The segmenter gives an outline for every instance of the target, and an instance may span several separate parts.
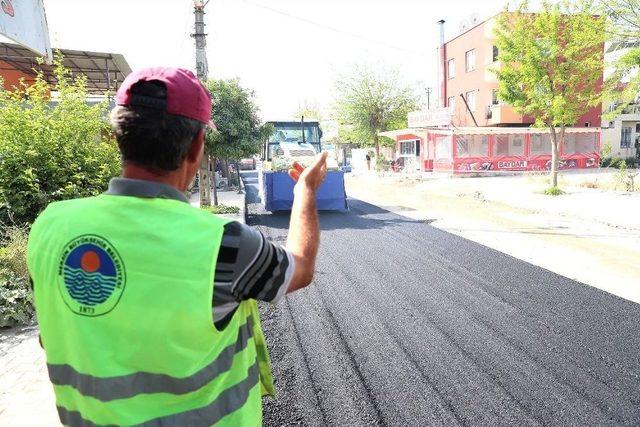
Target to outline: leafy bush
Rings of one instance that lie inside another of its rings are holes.
[[[566,193],[558,187],[551,187],[547,189],[544,192],[545,195],[556,196],[562,195]]]
[[[636,163],[640,163],[636,157],[628,157],[623,160],[628,168],[632,168],[636,167]]]
[[[240,210],[240,208],[236,206],[220,205],[222,204],[215,206],[209,206],[201,207],[205,210],[213,214],[238,214]]]
[[[118,174],[120,165],[117,147],[111,136],[106,118],[108,107],[107,101],[91,106],[87,104],[86,78],[82,76],[75,77],[63,66],[59,56],[55,62],[56,87],[51,87],[42,75],[38,75],[34,84],[30,86],[24,85],[12,91],[0,89],[0,222],[5,223],[23,224],[32,222],[48,203],[59,200],[96,195],[105,191],[109,178]]]
[[[389,170],[390,166],[389,162],[381,153],[376,159],[376,163],[375,165],[376,171],[381,172],[385,172]]]
[[[33,300],[26,260],[26,256],[28,232],[26,228],[12,227],[7,227],[2,230],[0,245],[0,327],[10,326],[27,323],[33,318],[34,311]]]
[[[617,157],[604,157],[606,158],[601,158],[601,167],[609,167],[616,168],[619,166],[620,162],[623,162],[623,160]]]
[[[617,157],[609,157],[601,159],[601,166],[604,167],[620,168],[623,163],[627,168],[631,168],[635,167],[638,162],[638,159],[634,157],[628,157],[624,159]]]

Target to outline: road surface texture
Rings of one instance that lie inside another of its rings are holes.
[[[262,305],[262,319],[272,359],[278,394],[276,401],[265,399],[264,422],[266,426],[297,425],[321,426],[526,425],[638,425],[640,421],[640,306],[464,239],[351,198],[349,213],[325,213],[321,214],[322,240],[314,283],[275,306]],[[248,221],[275,242],[285,243],[289,215],[266,213],[258,202],[256,172],[243,175],[247,185]]]

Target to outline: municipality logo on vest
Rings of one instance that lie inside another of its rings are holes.
[[[69,308],[77,314],[88,316],[97,316],[105,314],[112,310],[119,301],[125,286],[124,266],[118,253],[108,241],[101,237],[93,235],[85,235],[77,238],[68,243],[62,253],[59,268],[59,274],[61,278],[59,286],[62,297]]]

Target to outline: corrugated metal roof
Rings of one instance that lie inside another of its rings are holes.
[[[93,94],[102,94],[108,90],[114,92],[132,70],[123,55],[114,53],[86,51],[65,49],[53,49],[62,53],[64,66],[69,69],[75,74],[84,74],[87,78],[87,90]],[[38,64],[38,55],[20,45],[8,43],[0,43],[0,60],[8,64],[18,70],[30,75],[36,76],[34,69],[42,70],[47,81],[52,85],[56,85],[56,78],[51,65],[44,64]]]

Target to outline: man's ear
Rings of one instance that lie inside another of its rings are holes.
[[[187,157],[188,161],[194,163],[200,163],[204,150],[205,133],[205,129],[201,129],[193,140],[190,147]]]

